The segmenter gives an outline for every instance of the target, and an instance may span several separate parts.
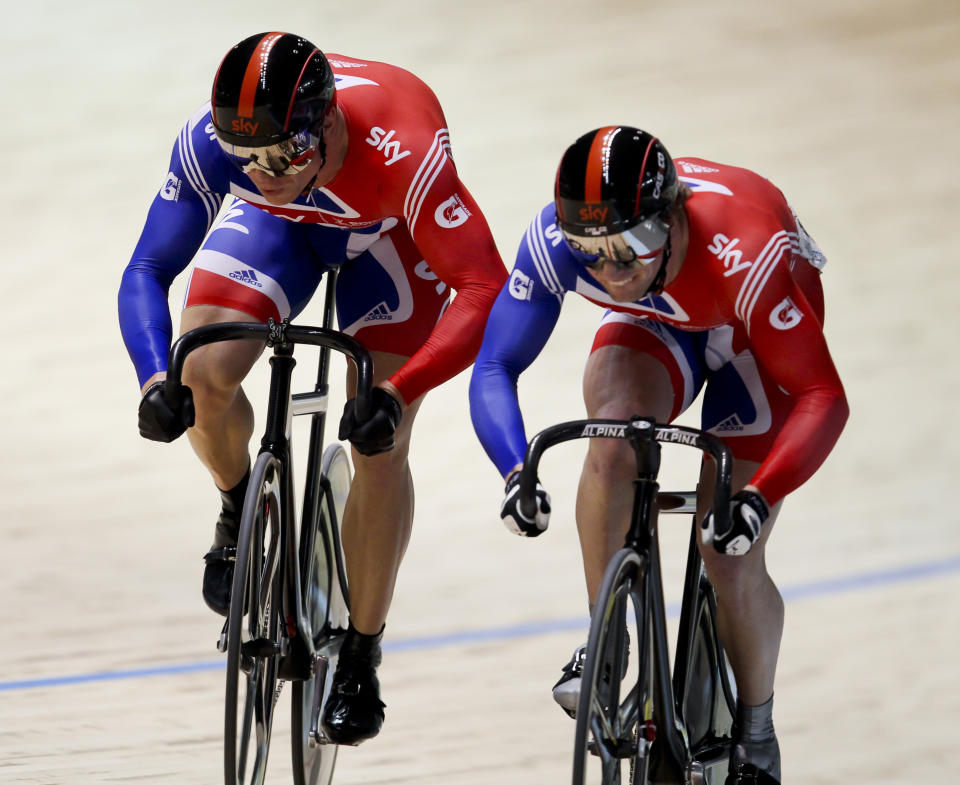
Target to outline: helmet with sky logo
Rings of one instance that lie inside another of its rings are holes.
[[[259,169],[271,174],[289,174],[303,169],[322,146],[322,122],[335,105],[336,97],[334,77],[330,65],[322,52],[306,39],[290,33],[268,32],[248,37],[229,50],[220,65],[213,84],[211,115],[216,136],[225,153],[244,170]]]
[[[677,172],[670,155],[658,139],[645,131],[629,126],[608,126],[593,130],[581,136],[565,151],[557,171],[555,186],[557,221],[568,241],[576,249],[591,254],[609,252],[615,235],[626,253],[640,257],[648,256],[664,246],[668,235],[667,215],[679,192]]]

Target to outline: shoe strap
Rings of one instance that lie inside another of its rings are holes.
[[[231,562],[235,562],[237,549],[235,546],[224,546],[220,547],[212,547],[204,556],[204,560],[208,563],[216,561]]]

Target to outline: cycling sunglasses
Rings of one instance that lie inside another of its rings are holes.
[[[308,167],[319,151],[320,138],[305,130],[285,140],[268,146],[251,147],[235,145],[218,138],[219,144],[231,162],[245,173],[260,171],[274,177],[298,174]]]
[[[619,233],[590,235],[575,235],[563,230],[564,237],[569,245],[582,256],[593,261],[581,259],[581,263],[590,269],[599,270],[609,261],[619,267],[645,266],[654,262],[666,243],[669,235],[669,225],[661,216],[653,216]],[[593,227],[585,227],[588,232]]]

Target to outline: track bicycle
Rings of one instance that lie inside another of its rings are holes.
[[[623,546],[608,563],[594,607],[584,660],[576,722],[572,785],[591,783],[639,785],[670,783],[689,785],[718,785],[726,778],[736,697],[734,680],[717,633],[717,604],[697,546],[696,492],[661,493],[657,482],[662,443],[695,447],[711,457],[717,466],[712,504],[719,532],[728,528],[732,455],[721,440],[698,429],[661,425],[648,418],[636,417],[626,420],[587,419],[559,424],[541,431],[530,440],[519,479],[521,511],[533,518],[538,464],[544,449],[577,438],[625,438],[635,451],[637,467],[631,521]],[[659,512],[694,513],[689,544],[674,665],[671,674],[658,538]]]
[[[349,459],[339,442],[323,448],[331,349],[351,358],[357,370],[356,410],[361,418],[369,412],[373,369],[369,352],[352,337],[331,329],[336,271],[328,271],[322,327],[296,326],[287,321],[262,323],[230,322],[201,327],[183,335],[171,348],[165,393],[172,402],[180,396],[183,365],[190,352],[206,344],[227,340],[251,339],[264,341],[273,350],[265,431],[251,472],[240,521],[230,607],[217,648],[227,654],[225,716],[224,773],[226,785],[260,785],[264,782],[275,708],[285,680],[292,683],[292,749],[294,785],[328,785],[332,777],[338,748],[321,733],[319,718],[347,626],[349,594],[340,541],[340,524],[352,477]],[[292,417],[310,414],[311,422],[301,521],[297,528],[291,443]],[[317,380],[313,392],[292,394],[293,352],[296,344],[320,346]]]

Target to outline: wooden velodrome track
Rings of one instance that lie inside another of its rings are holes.
[[[287,3],[268,14],[265,3],[93,3],[65,8],[44,0],[23,5],[0,31],[3,85],[4,369],[0,375],[1,533],[0,783],[219,782],[221,775],[222,660],[213,647],[220,625],[200,601],[200,574],[218,498],[184,439],[167,447],[140,440],[136,430],[137,386],[116,326],[116,289],[182,122],[205,99],[219,58],[236,40],[263,29],[295,30],[329,51],[403,64],[431,83],[445,107],[458,167],[488,218],[508,266],[528,219],[550,196],[554,167],[565,145],[588,128],[616,122],[640,125],[660,134],[671,151],[753,167],[779,184],[830,260],[825,272],[828,337],[853,409],[844,437],[820,473],[787,501],[769,551],[770,569],[787,599],[787,624],[776,696],[786,783],[910,783],[955,781],[960,763],[960,679],[957,674],[960,519],[945,490],[956,484],[957,434],[953,409],[960,377],[953,349],[960,338],[956,225],[960,107],[960,7],[941,0],[815,0],[809,3],[489,1],[465,9],[448,2]],[[388,718],[381,737],[339,756],[338,783],[560,783],[568,778],[573,726],[550,700],[549,688],[587,625],[571,506],[582,452],[574,445],[552,454],[541,473],[557,509],[548,535],[531,542],[507,535],[497,515],[502,485],[472,434],[463,375],[431,394],[419,417],[412,457],[418,495],[417,521],[389,621],[382,678]],[[578,381],[600,310],[570,298],[549,347],[520,383],[530,430],[583,415]],[[686,524],[669,519],[663,533],[669,602],[678,598]],[[267,781],[289,782],[287,696],[283,696]],[[663,484],[690,485],[693,467],[677,455]],[[248,389],[261,401],[263,373],[257,370]],[[170,296],[176,311],[183,289],[181,277]],[[300,320],[320,319],[315,305]]]

